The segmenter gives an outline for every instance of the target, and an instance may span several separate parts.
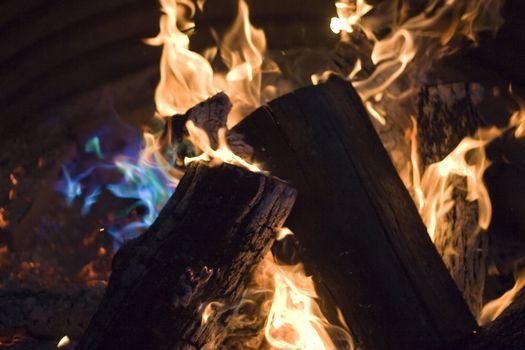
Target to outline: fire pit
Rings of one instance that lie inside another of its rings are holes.
[[[522,51],[511,46],[521,23],[515,14],[522,5],[511,1],[383,1],[343,0],[332,4],[228,1],[168,0],[155,1],[123,0],[111,4],[95,1],[77,7],[60,2],[20,5],[10,3],[0,24],[7,35],[3,44],[0,104],[4,116],[0,214],[0,346],[12,349],[451,349],[517,349],[525,346],[521,333],[523,302],[524,221],[525,105],[522,98],[523,75],[517,63]]]

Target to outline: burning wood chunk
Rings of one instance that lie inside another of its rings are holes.
[[[256,110],[235,128],[255,150],[254,160],[272,173],[291,182],[299,191],[297,202],[286,224],[295,232],[302,249],[301,259],[314,278],[318,291],[327,311],[336,319],[335,305],[339,307],[358,345],[365,349],[420,349],[439,348],[464,337],[477,328],[474,320],[429,237],[415,205],[392,164],[373,127],[358,95],[348,82],[337,79],[316,86],[304,88],[279,98]]]
[[[206,304],[211,301],[234,303],[238,301],[252,269],[268,249],[275,235],[275,230],[281,227],[295,201],[295,190],[288,184],[278,179],[225,164],[212,168],[199,164],[190,167],[156,221],[145,234],[123,246],[114,258],[113,270],[105,296],[82,339],[76,349],[200,349],[225,321],[212,314],[202,323],[202,316]]]
[[[455,204],[442,219],[438,219],[439,223],[432,234],[436,247],[474,316],[478,316],[481,311],[486,271],[486,259],[488,248],[488,238],[485,231],[479,227],[479,206],[477,201],[468,201],[467,182],[465,177],[451,175],[447,181],[453,189],[452,198]],[[424,87],[420,92],[418,104],[418,148],[423,169],[427,168],[430,164],[441,161],[451,153],[465,137],[472,136],[481,125],[481,117],[477,111],[476,106],[480,100],[481,85],[473,83],[455,83]]]
[[[185,125],[189,121],[193,122],[195,126],[205,131],[210,141],[210,146],[215,150],[218,146],[218,137],[219,129],[227,129],[227,118],[232,108],[230,100],[224,92],[220,92],[215,95],[191,108],[183,115],[177,115],[167,118],[162,137],[163,142],[167,145],[177,147],[176,153],[181,164],[183,161],[184,157],[188,155],[188,148],[194,147],[185,143],[184,140],[188,133]],[[251,156],[253,152],[251,148],[243,141],[241,136],[233,132],[228,132],[227,139],[230,147],[236,155],[245,156]]]

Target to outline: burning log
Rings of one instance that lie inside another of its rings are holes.
[[[240,296],[253,268],[270,246],[276,230],[283,224],[294,202],[296,192],[288,184],[275,178],[252,172],[226,164],[213,168],[201,164],[190,167],[156,221],[145,234],[123,246],[114,258],[112,275],[104,298],[79,344],[77,349],[189,349],[202,348],[221,325],[214,314],[210,315],[204,323],[201,316],[205,305],[211,301],[236,302]]]
[[[2,312],[0,312],[0,336],[9,336],[15,334],[24,334],[38,338],[57,340],[66,334],[73,337],[81,336],[102,299],[103,289],[99,288],[84,289],[61,291],[48,291],[44,290],[38,291],[21,289],[0,291],[0,303]]]
[[[254,160],[276,175],[291,182],[299,190],[299,197],[286,224],[295,232],[303,251],[301,258],[313,276],[322,300],[340,308],[358,344],[367,349],[409,349],[442,347],[453,341],[464,337],[477,328],[474,320],[430,240],[416,208],[392,164],[373,127],[359,97],[349,83],[337,79],[316,86],[304,88],[279,98],[258,109],[237,126],[234,130],[244,135],[246,142],[254,147]]]
[[[434,234],[434,242],[439,253],[467,303],[473,315],[477,316],[481,310],[486,272],[486,266],[485,262],[488,249],[488,238],[485,231],[481,230],[478,224],[478,202],[467,200],[467,187],[465,178],[452,175],[449,180],[454,189],[452,196],[454,203],[453,207],[440,222]],[[475,107],[479,99],[480,85],[476,84],[455,83],[424,87],[420,92],[418,104],[418,130],[417,141],[423,169],[427,168],[430,164],[441,161],[454,150],[464,137],[472,136],[480,126],[481,118]]]

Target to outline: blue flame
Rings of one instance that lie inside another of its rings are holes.
[[[135,129],[131,131],[130,127],[124,127],[127,134],[122,142],[115,141],[115,132],[122,133],[123,126],[118,124],[117,130],[103,129],[95,136],[88,139],[80,153],[70,162],[62,166],[62,177],[56,184],[56,189],[64,198],[67,204],[71,206],[79,201],[81,205],[81,213],[86,216],[97,203],[103,191],[107,191],[116,197],[131,200],[131,204],[120,210],[111,213],[114,220],[106,224],[106,230],[114,237],[114,245],[117,250],[124,241],[136,237],[146,230],[153,222],[175,189],[178,182],[169,172],[173,164],[167,162],[167,158],[157,152],[149,140]]]

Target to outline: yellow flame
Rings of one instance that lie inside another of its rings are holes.
[[[525,285],[525,269],[521,269],[517,274],[514,286],[500,297],[487,303],[483,308],[477,322],[482,326],[485,326],[494,320],[506,309],[507,309],[514,300],[517,294]]]
[[[181,15],[180,6],[190,7],[190,17],[195,10],[194,5],[189,1],[161,0],[163,14],[160,21],[160,33],[154,38],[145,41],[150,45],[164,45],[160,64],[161,78],[156,90],[155,99],[157,111],[161,116],[169,116],[183,113],[198,103],[208,98],[219,91],[223,91],[229,95],[233,105],[232,111],[228,117],[228,127],[233,126],[245,116],[261,104],[262,74],[267,71],[278,71],[277,66],[265,57],[266,49],[266,39],[263,31],[255,28],[250,23],[248,6],[244,0],[238,0],[238,14],[233,24],[225,34],[223,38],[215,37],[218,42],[218,48],[209,48],[202,54],[189,50],[190,39],[187,33],[179,30],[181,21],[189,22],[187,18]],[[223,62],[228,68],[228,72],[224,73],[214,71],[209,61],[215,57],[218,50]],[[264,64],[270,68],[265,69]]]
[[[293,265],[278,265],[269,251],[257,268],[252,279],[252,284],[244,294],[243,300],[235,307],[238,309],[253,302],[252,296],[268,295],[266,299],[261,302],[261,313],[259,317],[266,317],[265,325],[263,331],[267,345],[263,348],[289,350],[321,350],[354,349],[353,341],[340,310],[338,310],[338,318],[341,326],[336,326],[330,323],[323,314],[317,302],[318,298],[312,278],[305,275],[303,265],[299,264]],[[205,306],[203,314],[203,322],[207,322],[210,315],[216,312],[221,313],[226,309],[223,303],[214,301]],[[275,236],[279,240],[293,234],[288,228],[282,228]],[[217,344],[207,344],[207,348],[217,348]],[[232,317],[239,318],[239,323],[242,323],[243,314]],[[244,344],[248,348],[260,348],[259,344],[252,347]]]
[[[254,28],[250,23],[248,6],[244,0],[238,2],[238,15],[232,26],[225,35],[219,47],[220,54],[223,61],[229,70],[225,77],[217,76],[215,82],[220,88],[228,93],[231,98],[234,107],[229,118],[229,125],[234,125],[252,110],[260,105],[261,101],[261,89],[264,57],[266,50],[266,40],[264,32],[260,29]]]
[[[466,179],[467,187],[467,193],[466,200],[478,202],[478,228],[487,229],[490,223],[492,215],[492,207],[488,191],[483,180],[484,171],[490,166],[490,162],[486,159],[485,146],[510,129],[523,127],[523,108],[513,114],[507,126],[502,128],[491,127],[478,129],[474,137],[465,137],[448,156],[439,162],[430,165],[425,169],[421,179],[419,173],[419,156],[417,152],[417,123],[413,118],[413,131],[411,137],[411,160],[413,167],[413,188],[415,196],[415,200],[430,237],[434,240],[437,227],[440,223],[445,222],[444,218],[454,205],[452,195],[454,187],[450,181],[451,176],[460,176]]]
[[[63,337],[62,337],[58,343],[56,347],[59,348],[65,347],[66,346],[70,344],[70,340],[68,336],[67,335]]]
[[[511,95],[514,99],[519,107],[511,116],[510,121],[510,125],[516,128],[514,135],[517,139],[525,136],[525,101],[518,96],[513,93],[512,85],[509,85],[509,91]]]
[[[9,221],[5,219],[5,213],[6,213],[4,208],[0,208],[0,228],[2,228],[6,227],[9,223]]]
[[[250,163],[233,153],[229,147],[226,138],[226,129],[221,127],[218,131],[218,146],[216,150],[212,148],[209,138],[206,132],[198,127],[190,120],[185,124],[189,134],[189,138],[192,143],[198,150],[202,151],[201,155],[194,157],[185,157],[185,164],[187,165],[195,161],[203,161],[208,162],[211,166],[215,166],[226,163],[242,167],[254,172],[261,172],[261,169],[255,165]]]
[[[492,215],[492,209],[488,192],[483,181],[483,175],[486,169],[490,164],[485,155],[485,146],[503,133],[502,129],[495,128],[479,129],[474,138],[468,137],[464,138],[452,152],[441,161],[430,165],[425,170],[420,182],[419,175],[417,153],[413,148],[412,159],[414,166],[414,190],[417,195],[416,200],[423,220],[433,241],[438,224],[445,222],[444,217],[454,205],[454,201],[452,195],[454,187],[450,182],[451,176],[457,175],[465,178],[467,183],[467,200],[472,201],[477,200],[479,209],[478,226],[482,229],[487,229]],[[413,147],[416,143],[414,132],[412,142]]]
[[[155,92],[155,100],[158,113],[163,116],[170,116],[176,114],[181,114],[198,103],[206,99],[218,91],[213,84],[213,69],[207,60],[198,53],[189,50],[189,36],[178,29],[177,23],[179,6],[176,0],[160,0],[163,13],[160,19],[160,33],[154,38],[145,41],[150,45],[163,45],[160,67],[160,80]]]
[[[338,17],[331,18],[330,27],[334,33],[341,33],[342,42],[351,42],[355,32],[364,34],[373,46],[370,58],[375,67],[373,73],[361,80],[355,80],[359,71],[353,70],[348,77],[362,98],[371,115],[383,124],[387,118],[384,112],[381,116],[376,113],[377,109],[371,108],[370,99],[391,89],[394,94],[403,93],[395,83],[401,78],[406,78],[410,64],[414,63],[418,76],[422,76],[434,61],[457,50],[460,36],[475,42],[478,31],[487,30],[496,31],[501,25],[503,21],[499,10],[502,5],[502,0],[458,1],[446,1],[434,0],[428,1],[425,9],[410,18],[397,8],[398,1],[382,2],[374,7],[361,0],[342,0],[335,3]],[[386,28],[390,34],[378,37],[377,33],[385,33]],[[322,76],[316,76],[315,80],[321,80]],[[403,86],[405,93],[410,87]]]
[[[210,316],[214,314],[216,309],[220,309],[225,307],[225,304],[221,302],[216,301],[212,301],[205,306],[202,316],[202,324],[204,324],[208,322]]]
[[[317,296],[312,278],[305,275],[303,265],[299,264],[291,266],[277,265],[269,254],[264,261],[264,273],[273,279],[274,293],[270,311],[266,322],[265,331],[266,340],[276,349],[309,349],[313,350],[328,349],[340,349],[341,345],[336,346],[329,334],[337,333],[338,340],[345,343],[344,349],[353,349],[353,341],[348,331],[342,328],[331,325],[322,312],[317,302]]]
[[[353,32],[353,28],[360,20],[360,19],[372,9],[372,6],[368,5],[364,0],[357,0],[357,2],[345,1],[339,1],[335,3],[336,8],[338,16],[331,19],[330,27],[333,32],[337,34],[343,31],[350,33]]]

